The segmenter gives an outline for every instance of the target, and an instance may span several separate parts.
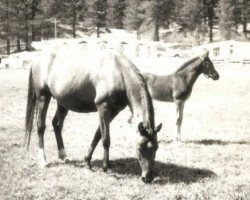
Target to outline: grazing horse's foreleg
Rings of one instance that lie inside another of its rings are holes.
[[[91,144],[90,149],[89,147],[88,152],[86,156],[85,155],[85,160],[87,163],[89,169],[93,168],[91,166],[91,161],[93,153],[97,145],[101,138],[101,134],[100,127],[97,128],[99,129],[97,129]]]
[[[39,164],[40,167],[45,167],[47,163],[46,162],[46,158],[44,150],[44,134],[46,126],[45,123],[48,106],[51,98],[50,96],[39,96],[37,99],[37,129],[39,141],[39,150],[38,154]]]
[[[183,113],[185,101],[177,100],[175,101],[176,105],[176,130],[175,134],[176,134],[174,137],[174,141],[181,141],[181,128],[183,117]]]
[[[98,143],[102,137],[100,126],[99,125],[98,129],[97,129],[93,139],[90,147],[88,151],[86,156],[85,157],[85,161],[86,161],[89,168],[91,169],[91,161],[93,153]],[[117,117],[117,115],[122,108],[123,110],[123,107],[122,107],[119,109],[114,111],[113,109],[110,116],[110,121],[109,123],[113,120],[116,115]]]
[[[61,134],[63,126],[64,120],[68,112],[68,110],[63,107],[59,105],[58,105],[56,113],[52,121],[52,123],[54,130],[56,138],[58,149],[58,157],[63,160],[66,158],[66,153],[64,147],[63,139]]]

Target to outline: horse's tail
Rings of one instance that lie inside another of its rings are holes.
[[[27,149],[27,151],[29,147],[31,134],[33,125],[33,121],[35,112],[36,102],[36,95],[34,90],[33,79],[32,70],[30,69],[29,79],[28,88],[27,102],[26,111],[25,128],[25,134],[24,147],[25,145]]]

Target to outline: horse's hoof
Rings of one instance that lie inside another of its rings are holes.
[[[85,162],[87,166],[87,169],[92,170],[91,160],[90,162],[91,158],[90,160],[87,156],[85,157],[84,158]]]
[[[62,150],[59,150],[58,154],[58,158],[61,160],[65,161],[67,156],[64,149],[60,149]]]
[[[103,163],[103,164],[102,168],[104,172],[108,172],[106,171],[111,168],[111,167],[110,163]]]
[[[59,155],[58,158],[63,161],[66,161],[67,160],[67,156],[65,155]]]
[[[105,167],[106,168],[102,167],[103,172],[107,173],[111,172],[110,166],[109,168]]]
[[[87,169],[92,170],[92,166],[90,162],[85,163],[87,164]]]
[[[58,153],[58,155],[59,159],[64,160],[62,161],[66,160],[67,155],[66,154],[65,149],[60,149]]]

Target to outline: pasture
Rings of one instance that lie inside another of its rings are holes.
[[[119,114],[111,124],[111,146],[110,150],[111,170],[106,173],[102,172],[101,166],[103,147],[99,144],[93,156],[93,171],[88,170],[83,162],[83,158],[89,146],[98,123],[98,113],[81,114],[70,112],[66,119],[63,134],[68,160],[64,162],[58,160],[56,141],[51,123],[56,107],[53,98],[48,113],[45,137],[45,148],[49,166],[45,169],[41,169],[36,166],[37,134],[33,131],[30,150],[27,154],[22,147],[24,136],[24,125],[27,90],[28,70],[18,69],[0,69],[0,110],[1,114],[0,125],[0,199],[110,199],[174,199],[178,200],[185,199],[249,199],[250,195],[250,101],[250,68],[221,67],[217,69],[220,74],[220,81],[209,80],[201,75],[194,86],[192,95],[185,105],[182,135],[184,142],[175,144],[171,142],[175,118],[175,106],[171,103],[154,102],[156,118],[156,124],[163,122],[163,127],[158,135],[159,147],[156,157],[156,170],[157,176],[152,184],[144,184],[140,179],[140,168],[135,156],[134,141],[134,131],[127,122],[130,114],[127,108]]]

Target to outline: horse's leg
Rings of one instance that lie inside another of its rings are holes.
[[[47,163],[46,162],[46,158],[44,150],[44,134],[46,126],[45,122],[46,120],[46,116],[48,107],[51,97],[49,96],[39,96],[37,99],[37,129],[39,141],[39,150],[38,154],[39,164],[40,167],[45,167]]]
[[[103,145],[104,150],[103,159],[103,171],[106,171],[109,167],[110,169],[109,156],[110,138],[109,127],[110,129],[109,125],[111,120],[111,113],[110,106],[108,102],[104,102],[102,103],[97,105],[98,113],[99,113],[100,127],[101,137]]]
[[[102,137],[100,126],[99,125],[98,129],[97,129],[93,139],[90,147],[86,156],[85,157],[85,161],[86,161],[89,168],[91,169],[91,161],[93,153],[98,143]],[[117,115],[122,108],[123,110],[123,107],[119,109],[114,111],[113,109],[110,115],[110,121],[109,123],[113,120],[116,115],[117,117]],[[110,138],[109,140],[109,146],[110,144]],[[107,166],[109,167],[109,163]]]
[[[52,121],[52,123],[54,130],[56,138],[58,149],[58,157],[63,160],[66,158],[66,152],[65,152],[63,140],[61,132],[63,132],[62,131],[64,120],[68,112],[68,110],[63,107],[59,105],[58,105],[56,113]]]
[[[176,135],[174,137],[174,141],[181,141],[181,128],[183,117],[184,103],[186,102],[179,100],[177,100],[175,101],[176,105],[176,133],[175,133]]]
[[[96,131],[90,147],[88,150],[88,152],[84,159],[85,159],[86,162],[89,169],[93,168],[91,166],[91,161],[93,153],[97,145],[101,138],[101,134],[100,127],[98,127],[98,129]]]

